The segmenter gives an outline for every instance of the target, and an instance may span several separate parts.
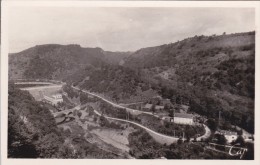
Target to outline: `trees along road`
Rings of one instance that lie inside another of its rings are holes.
[[[116,118],[105,116],[104,117],[111,120],[113,120],[120,121],[130,123],[142,128],[148,132],[154,139],[156,141],[161,144],[165,144],[169,145],[173,143],[177,142],[177,141],[179,138],[169,136],[162,134],[161,134],[150,129],[140,124],[127,120]],[[102,116],[101,115],[98,111],[94,110],[94,114],[95,112],[98,116]]]
[[[106,99],[102,97],[97,94],[84,90],[82,90],[77,87],[71,86],[73,89],[79,90],[83,92],[99,98],[115,107],[125,109],[129,112],[136,115],[144,113],[142,114],[145,114],[152,115],[159,118],[159,116],[157,115],[155,115],[151,112],[147,112],[134,109],[124,107],[124,106],[117,104]]]
[[[162,144],[165,144],[169,145],[177,141],[179,138],[174,137],[165,135],[154,131],[140,124],[127,120],[116,118],[105,116],[104,116],[105,118],[113,120],[121,121],[133,124],[138,126],[144,129],[158,142]],[[159,116],[155,115],[154,114],[150,112],[146,112],[134,109],[128,108],[122,106],[112,102],[96,94],[89,92],[85,90],[82,90],[77,87],[72,86],[72,88],[77,89],[75,90],[80,90],[83,92],[99,98],[115,107],[126,109],[126,110],[131,112],[134,114],[139,114],[143,113],[145,114],[152,115],[159,118]],[[209,137],[211,134],[211,132],[209,128],[204,124],[203,125],[205,130],[205,134],[197,138],[198,141],[202,140],[200,139],[205,139]],[[94,110],[94,111],[97,115],[101,116],[101,115],[98,111]]]

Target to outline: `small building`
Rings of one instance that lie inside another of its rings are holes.
[[[61,93],[65,96],[67,96],[69,95],[65,92]]]
[[[156,105],[155,108],[155,110],[159,111],[164,109],[164,106],[158,105]]]
[[[222,130],[218,130],[220,131],[216,132],[222,135],[224,135],[227,140],[228,143],[230,143],[236,140],[238,136],[237,132]]]
[[[62,103],[63,101],[62,95],[60,94],[54,94],[50,95],[48,94],[44,94],[43,97],[44,97],[44,101],[50,104],[55,106],[59,104],[57,103]]]
[[[172,122],[174,121],[174,118],[172,117],[167,116],[164,116],[160,118],[165,121]]]
[[[181,109],[185,112],[187,112],[189,108],[189,106],[187,105],[183,105],[183,103],[180,107],[180,109]]]
[[[152,104],[158,104],[159,103],[164,99],[159,95],[152,97],[150,100]]]
[[[173,106],[170,100],[171,99],[163,99],[162,102],[163,105],[166,106],[172,107]]]
[[[193,116],[192,114],[182,113],[175,113],[174,116],[174,123],[181,124],[192,125],[194,124],[193,120]]]
[[[143,109],[147,111],[150,111],[153,105],[154,104],[146,104]]]

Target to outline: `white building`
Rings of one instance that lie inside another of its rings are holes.
[[[224,130],[221,130],[217,132],[221,134],[221,135],[225,135],[223,136],[227,139],[227,143],[230,143],[236,140],[238,136],[237,132],[228,131]]]
[[[155,108],[155,110],[160,111],[158,110],[163,110],[164,108],[164,106],[156,105]]]
[[[151,104],[146,104],[143,109],[147,111],[150,111],[153,105]]]
[[[42,96],[44,97],[44,101],[51,104],[56,106],[57,105],[59,104],[57,103],[62,103],[63,101],[62,95],[60,94],[55,94],[51,95],[45,94]]]
[[[69,95],[65,92],[61,93],[65,96],[67,96]]]
[[[193,120],[193,116],[192,114],[180,113],[175,113],[174,116],[174,123],[181,124],[192,125],[194,124]]]

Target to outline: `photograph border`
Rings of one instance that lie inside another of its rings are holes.
[[[126,165],[136,163],[153,165],[151,164],[161,164],[182,163],[186,164],[193,163],[202,165],[210,163],[217,164],[221,163],[223,165],[234,163],[240,165],[247,163],[247,165],[253,165],[260,164],[259,150],[260,148],[260,127],[260,112],[256,110],[260,108],[260,106],[256,104],[260,101],[260,88],[256,85],[260,83],[260,73],[259,75],[260,67],[259,55],[260,47],[259,43],[260,34],[259,36],[260,28],[260,2],[256,1],[185,1],[3,1],[1,13],[2,21],[1,28],[2,32],[1,37],[1,99],[1,161],[2,165],[33,165],[38,164],[42,165],[49,164],[47,165],[60,164],[66,165],[77,164],[84,164],[88,163],[99,164],[106,164],[123,163]],[[255,142],[255,160],[194,160],[190,159],[180,160],[161,160],[157,159],[153,160],[119,159],[13,159],[7,158],[7,145],[8,111],[8,52],[9,45],[8,34],[8,13],[12,7],[26,7],[24,6],[33,7],[39,6],[52,7],[179,7],[192,8],[207,7],[211,8],[215,7],[232,8],[255,8],[255,35],[256,39],[255,54]]]

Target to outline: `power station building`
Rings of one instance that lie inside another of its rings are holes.
[[[180,124],[191,125],[195,124],[194,123],[193,118],[193,115],[192,114],[182,113],[174,113],[174,121],[173,119],[174,123]]]
[[[56,106],[59,104],[57,103],[62,103],[63,101],[62,95],[60,94],[53,94],[51,95],[47,94],[43,94],[43,96],[44,100],[42,100],[54,106]]]

